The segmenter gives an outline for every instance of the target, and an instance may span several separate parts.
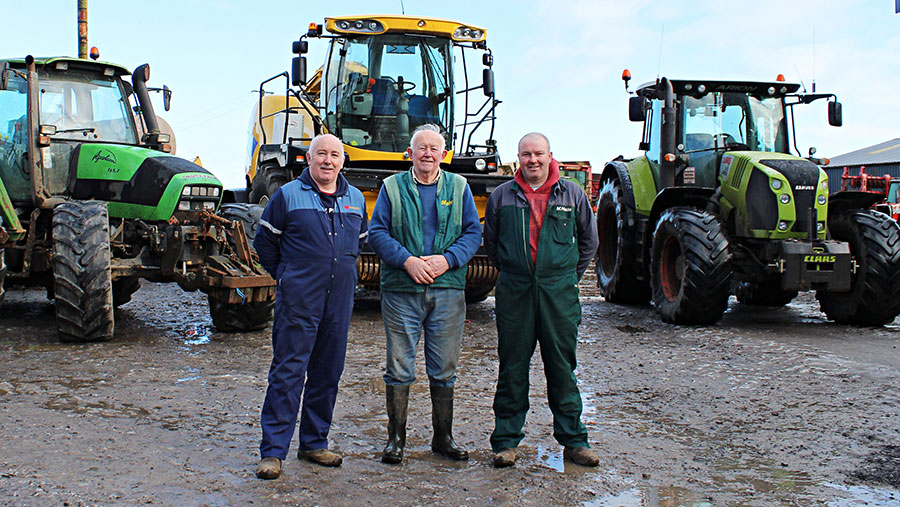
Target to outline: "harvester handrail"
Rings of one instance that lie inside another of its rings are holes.
[[[289,123],[289,106],[290,76],[288,72],[284,71],[261,82],[259,88],[259,106],[258,104],[259,117],[258,121],[262,135],[262,144],[267,144],[266,133],[265,129],[262,128],[263,112],[263,99],[265,94],[264,87],[265,84],[281,77],[284,77],[286,81],[285,100],[285,108],[284,110],[286,115],[285,122],[286,127]],[[284,137],[282,144],[286,143],[287,137],[287,129],[285,126],[284,131]]]

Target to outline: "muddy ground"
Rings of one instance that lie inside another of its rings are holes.
[[[330,445],[346,457],[341,469],[327,469],[296,460],[293,448],[281,479],[263,482],[254,476],[260,432],[258,420],[271,352],[269,331],[229,335],[213,331],[202,293],[183,293],[175,285],[145,284],[133,301],[116,312],[116,339],[106,343],[77,345],[57,343],[53,307],[40,292],[10,292],[3,304],[0,337],[0,505],[312,505],[588,505],[592,506],[823,505],[888,505],[900,503],[900,323],[870,329],[828,323],[809,293],[780,310],[752,309],[733,303],[717,326],[677,327],[661,323],[649,308],[611,305],[589,291],[583,292],[584,317],[580,336],[578,372],[592,444],[601,457],[600,467],[589,469],[565,463],[553,438],[539,355],[534,356],[531,405],[519,464],[513,469],[494,470],[490,465],[491,404],[497,367],[493,298],[469,308],[457,393],[456,440],[471,449],[468,463],[452,463],[431,455],[429,403],[421,356],[411,404],[408,457],[402,466],[384,465],[377,459],[386,433],[382,383],[383,331],[377,306],[360,304],[355,311],[347,360]]]

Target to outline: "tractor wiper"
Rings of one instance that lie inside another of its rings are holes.
[[[94,133],[96,129],[93,127],[81,127],[77,128],[65,129],[60,130],[56,130],[55,134],[66,133],[77,132]]]

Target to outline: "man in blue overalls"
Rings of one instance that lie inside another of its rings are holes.
[[[342,456],[328,450],[328,437],[340,378],[343,370],[355,288],[357,283],[355,262],[368,230],[364,196],[340,174],[344,160],[343,144],[334,135],[320,135],[313,139],[306,156],[309,166],[297,179],[286,184],[275,192],[265,209],[254,244],[262,265],[278,282],[273,334],[273,358],[268,376],[268,387],[261,414],[262,438],[257,476],[264,479],[273,479],[279,476],[292,439],[302,395],[298,457],[326,466],[340,466]]]

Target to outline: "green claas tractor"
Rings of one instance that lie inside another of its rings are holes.
[[[54,299],[60,337],[66,341],[103,341],[113,336],[114,308],[129,301],[143,279],[158,282],[176,282],[185,290],[206,292],[213,323],[221,330],[261,329],[271,318],[275,295],[274,281],[259,267],[246,236],[244,225],[251,226],[253,213],[232,204],[216,215],[222,196],[222,183],[202,167],[169,154],[169,135],[160,132],[148,92],[149,67],[143,64],[134,71],[131,84],[122,78],[131,72],[115,64],[66,57],[36,60],[31,58],[0,60],[0,287],[46,286],[49,299]]]
[[[881,325],[892,321],[900,312],[900,227],[888,216],[868,209],[877,197],[861,192],[842,192],[829,197],[827,175],[812,159],[790,154],[788,131],[798,154],[793,129],[793,106],[827,98],[830,125],[841,126],[841,106],[833,94],[798,94],[799,85],[782,82],[741,82],[661,79],[638,87],[628,106],[630,119],[645,124],[640,148],[645,154],[633,159],[618,158],[606,164],[601,174],[597,214],[600,238],[597,260],[598,284],[607,301],[636,304],[651,301],[664,321],[679,324],[714,323],[721,318],[733,293],[742,304],[784,306],[801,291],[814,290],[824,315],[835,322],[862,325]],[[630,72],[622,75],[627,87]]]

